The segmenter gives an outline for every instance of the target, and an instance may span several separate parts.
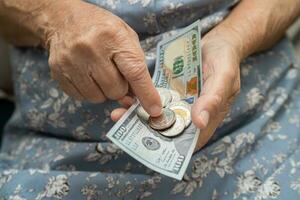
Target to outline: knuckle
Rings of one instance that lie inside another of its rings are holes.
[[[101,38],[105,38],[105,43],[108,45],[114,44],[119,46],[128,40],[129,36],[132,37],[132,32],[134,32],[130,27],[123,22],[119,20],[111,20],[113,21],[109,21],[105,22],[103,26],[99,32],[98,36]]]
[[[235,79],[236,78],[236,74],[235,71],[231,70],[226,70],[224,73],[225,76],[231,81]]]
[[[126,76],[129,80],[134,82],[138,82],[144,79],[147,71],[147,69],[143,63],[141,62],[137,63],[135,63],[137,64],[131,67],[127,70],[127,74]]]
[[[211,115],[211,117],[215,117],[223,108],[224,101],[223,97],[219,94],[203,94],[199,97],[203,100],[199,101],[198,102],[203,105],[202,106],[208,110]],[[203,102],[206,102],[204,105]],[[201,102],[203,103],[200,103]]]
[[[118,100],[122,99],[125,95],[126,97],[126,95],[128,91],[128,84],[121,86],[117,88],[111,92],[106,96],[110,97],[108,98],[114,100]]]
[[[95,58],[98,54],[99,56],[99,47],[102,47],[98,45],[99,43],[99,38],[97,32],[93,30],[90,31],[78,37],[74,38],[74,41],[71,42],[70,47],[70,53],[71,53],[73,57],[79,57],[77,56],[83,57],[87,55],[91,58]]]
[[[221,95],[217,94],[216,94],[211,97],[212,107],[216,110],[218,110],[223,101],[223,99]]]
[[[218,112],[222,110],[223,104],[224,99],[223,98],[220,94],[216,93],[218,94],[204,94],[202,95],[203,101],[204,101],[208,102],[203,106],[205,107],[209,110],[213,117],[214,116],[218,113]]]
[[[146,68],[142,65],[138,65],[134,67],[129,68],[131,69],[129,70],[128,71],[128,77],[131,81],[136,82],[138,82],[144,79],[146,74]]]
[[[102,21],[101,26],[104,28],[101,30],[115,30],[119,29],[122,24],[120,20],[113,18],[109,20]]]
[[[102,29],[101,28],[100,33],[101,37],[108,39],[111,41],[113,41],[119,37],[120,33],[122,33],[124,29],[122,25],[121,27],[120,25],[117,21],[116,23],[110,22],[106,22],[106,23]]]
[[[76,39],[73,43],[71,47],[72,50],[83,49],[81,50],[89,49],[91,46],[92,42],[92,38],[89,36],[81,36],[80,38]]]
[[[118,100],[124,97],[128,92],[128,84],[126,83],[127,84],[123,84],[123,85],[118,88],[120,88],[119,91],[118,96],[116,96],[117,101]]]
[[[70,46],[71,46],[70,48],[72,53],[83,54],[81,53],[86,53],[90,54],[94,52],[91,50],[95,49],[94,47],[96,43],[95,41],[97,41],[96,36],[90,33],[88,33],[86,34],[81,36],[75,39]]]

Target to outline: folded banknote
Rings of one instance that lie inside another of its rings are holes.
[[[106,136],[115,144],[131,156],[149,168],[157,172],[176,179],[181,180],[186,170],[194,150],[200,132],[193,123],[189,123],[180,134],[173,137],[167,137],[157,130],[150,127],[148,121],[140,118],[137,114],[140,104],[137,102],[128,109],[128,110],[116,124],[111,129]],[[157,60],[153,77],[154,85],[158,88],[163,88],[177,91],[181,100],[186,102],[192,105],[198,97],[200,93],[202,84],[202,75],[201,54],[200,41],[201,37],[200,20],[183,29],[177,34],[158,43],[157,50]]]

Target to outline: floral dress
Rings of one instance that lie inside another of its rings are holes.
[[[224,200],[239,199],[285,199],[289,200],[300,199],[300,83],[299,68],[290,42],[285,38],[272,48],[265,52],[248,57],[241,63],[241,92],[232,107],[231,112],[217,130],[213,137],[206,146],[194,154],[182,181],[166,177],[153,171],[142,165],[109,141],[105,136],[113,124],[109,117],[111,110],[118,105],[114,102],[107,102],[103,104],[91,104],[87,102],[76,101],[68,96],[59,89],[57,83],[50,78],[47,53],[39,49],[27,48],[12,48],[12,60],[14,84],[16,99],[16,109],[7,126],[2,140],[0,155],[0,200],[38,200],[61,199],[65,200],[132,199],[220,199]],[[89,0],[94,4],[105,8],[119,16],[138,32],[150,72],[153,72],[156,57],[155,48],[158,41],[175,33],[182,28],[198,19],[202,19],[202,29],[204,34],[223,19],[237,2],[232,0]]]

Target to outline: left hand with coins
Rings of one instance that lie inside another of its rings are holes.
[[[197,145],[195,150],[198,150],[204,146],[211,137],[218,126],[224,119],[228,113],[233,102],[240,90],[240,64],[243,59],[251,54],[268,48],[281,38],[286,29],[297,16],[298,12],[295,6],[296,3],[291,0],[283,5],[279,0],[274,0],[270,3],[264,1],[254,0],[244,0],[237,5],[226,19],[206,34],[201,41],[203,76],[203,87],[200,96],[192,107],[192,121],[197,127],[201,129],[201,133],[199,136]],[[111,113],[111,117],[115,122],[123,115],[130,104],[129,99],[120,101],[126,108],[118,108]]]
[[[230,43],[224,36],[223,34],[219,34],[213,31],[212,31],[206,35],[201,42],[202,44],[202,55],[203,63],[202,65],[204,82],[200,97],[198,99],[192,107],[192,121],[197,127],[201,129],[201,133],[199,136],[198,143],[196,149],[198,149],[205,145],[209,139],[213,134],[215,130],[225,117],[229,110],[231,104],[238,93],[240,88],[239,63],[241,59],[235,51],[234,47]],[[119,102],[126,108],[119,108],[114,110],[111,114],[111,118],[115,121],[119,119],[125,112],[127,108],[131,105],[129,100],[124,100]]]

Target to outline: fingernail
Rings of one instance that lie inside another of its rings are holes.
[[[210,118],[209,114],[210,113],[205,110],[204,110],[199,113],[199,114],[205,127],[206,127],[209,121],[209,116]]]
[[[161,114],[162,110],[162,108],[161,107],[157,105],[152,105],[154,106],[151,106],[149,115],[150,114],[152,116],[159,116]]]

